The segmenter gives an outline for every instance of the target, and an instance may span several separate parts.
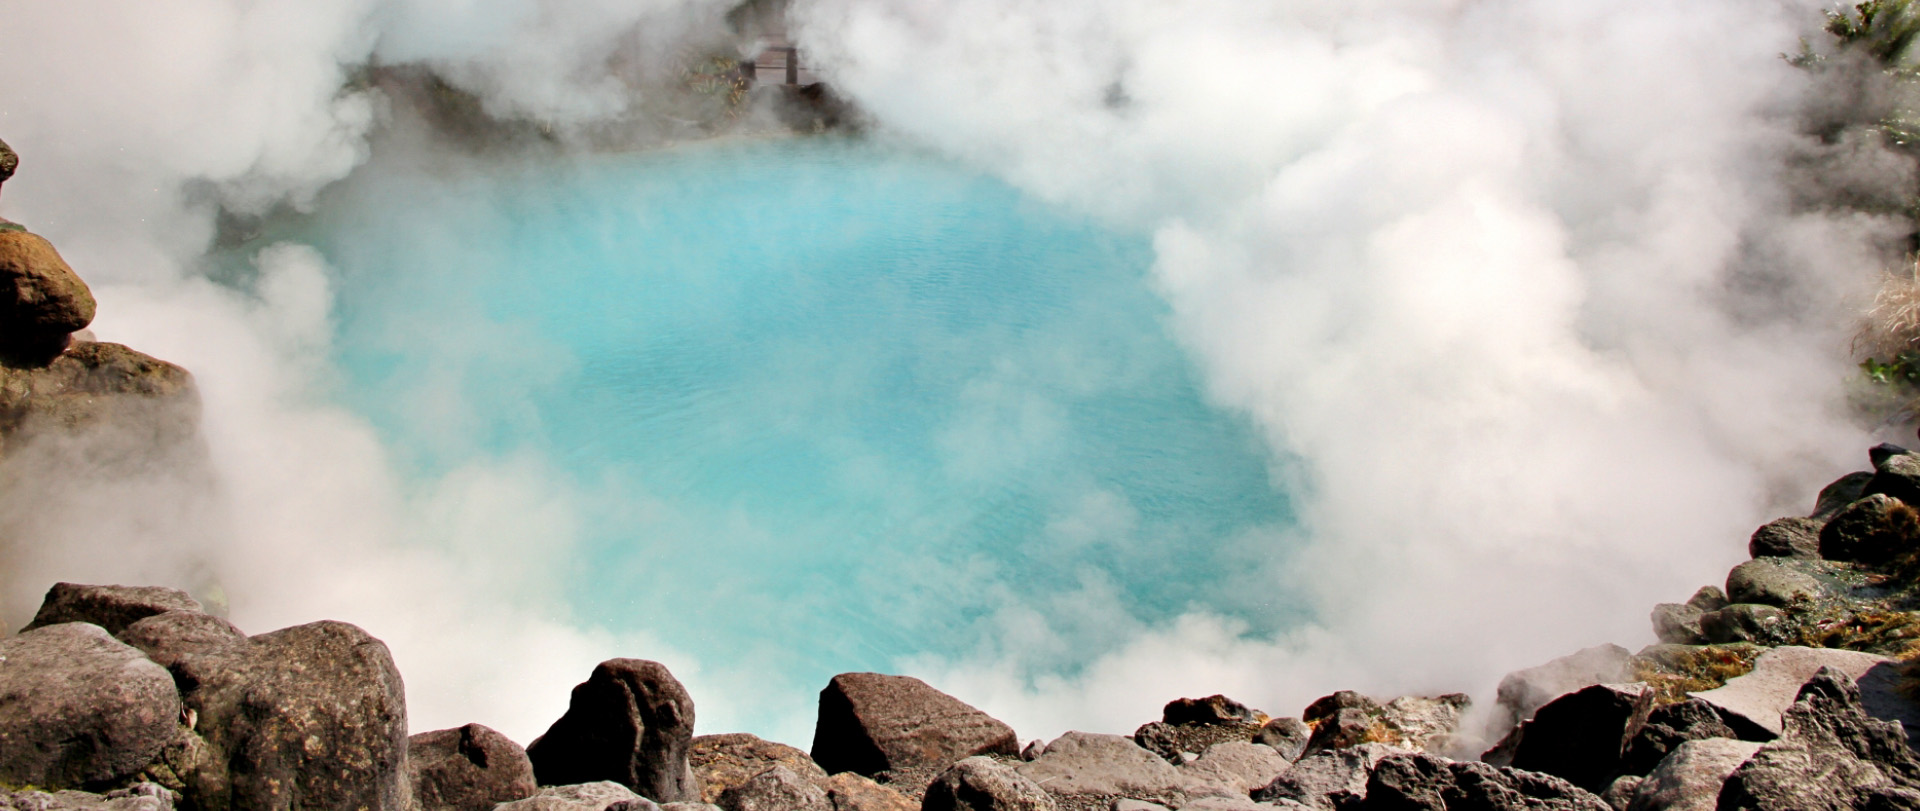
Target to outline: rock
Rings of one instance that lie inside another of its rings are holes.
[[[1619,774],[1627,744],[1643,727],[1652,709],[1654,693],[1646,684],[1605,684],[1588,687],[1558,698],[1541,707],[1522,727],[1512,763],[1513,768],[1558,776],[1590,792],[1603,791]]]
[[[385,644],[355,626],[329,620],[280,630],[219,650],[181,655],[171,667],[186,706],[198,719],[196,728],[206,750],[181,778],[195,792],[186,797],[190,806],[204,809],[295,808],[351,808],[402,811],[412,803],[405,766],[407,727],[403,684]]]
[[[1716,586],[1708,585],[1700,587],[1689,599],[1687,604],[1705,611],[1718,610],[1727,606],[1730,602],[1727,594]]]
[[[1322,811],[1345,807],[1346,803],[1366,798],[1370,776],[1376,766],[1388,757],[1407,753],[1403,750],[1383,744],[1371,743],[1350,748],[1322,752],[1304,757],[1285,773],[1266,786],[1253,792],[1252,799],[1263,802],[1291,801]]]
[[[135,649],[118,642],[99,627],[81,622],[41,627],[0,641],[0,783],[55,788],[75,788],[119,781],[139,773],[178,733],[181,701],[171,676]]]
[[[191,375],[180,367],[113,343],[92,342],[73,345],[43,366],[23,367],[0,364],[0,452],[10,454],[40,435],[83,436],[99,440],[86,450],[86,462],[97,464],[129,460],[146,465],[155,449],[170,449],[198,439],[199,398]]]
[[[706,803],[684,802],[677,802],[658,805],[661,811],[725,811],[718,806]],[[642,799],[625,802],[632,803],[652,802]]]
[[[1710,644],[1724,644],[1745,642],[1768,643],[1779,641],[1786,629],[1787,614],[1775,606],[1742,603],[1730,605],[1720,610],[1704,613],[1701,618],[1702,633]]]
[[[1290,762],[1269,746],[1248,742],[1225,742],[1210,747],[1199,759],[1176,768],[1180,772],[1194,782],[1224,786],[1239,795],[1249,795],[1254,789],[1266,786],[1288,769]]]
[[[976,756],[963,759],[946,770],[928,787],[922,806],[923,811],[1054,811],[1059,807],[1054,798],[1039,785],[1016,770],[988,757]]]
[[[1859,694],[1847,673],[1823,667],[1800,691],[1794,704],[1786,711],[1780,739],[1767,744],[1733,772],[1721,790],[1716,808],[1726,811],[1793,811],[1914,808],[1920,797],[1920,763],[1916,763],[1896,723],[1870,719],[1861,708]]]
[[[94,624],[117,636],[130,625],[142,619],[170,611],[201,612],[202,606],[185,592],[170,588],[85,585],[61,582],[50,588],[35,617],[21,632],[60,623],[81,622]]]
[[[1366,781],[1364,807],[1370,811],[1446,811],[1450,809],[1472,809],[1478,811],[1612,811],[1600,797],[1555,777],[1476,762],[1457,762],[1427,754],[1407,753],[1382,759]]]
[[[1871,472],[1860,471],[1847,474],[1829,484],[1819,492],[1814,512],[1808,517],[1823,524],[1849,505],[1864,497],[1867,484],[1875,475]]]
[[[1369,697],[1354,691],[1342,690],[1315,700],[1302,712],[1302,720],[1309,724],[1314,724],[1319,720],[1337,715],[1342,710],[1355,709],[1364,711],[1370,714],[1380,710],[1380,704]]]
[[[1869,452],[1876,470],[1863,489],[1863,495],[1884,494],[1908,504],[1920,503],[1920,456],[1895,446],[1883,444]]]
[[[15,174],[18,164],[18,156],[4,141],[0,141],[0,184]]]
[[[95,314],[96,302],[87,286],[46,239],[23,230],[0,230],[0,325],[0,352],[30,361],[49,358],[66,348],[67,336],[88,326]]]
[[[168,668],[182,656],[215,652],[246,643],[247,636],[225,619],[196,611],[175,610],[153,615],[132,623],[115,635],[122,641],[140,650],[156,663]]]
[[[39,811],[172,811],[179,798],[163,787],[150,783],[139,783],[132,786],[99,794],[70,790],[63,790],[50,793],[32,790],[14,792],[0,789],[0,809],[9,809]]]
[[[1910,746],[1920,752],[1920,696],[1915,696],[1916,666],[1913,662],[1888,661],[1874,665],[1858,678],[1855,683],[1861,693],[1861,703],[1868,715],[1879,720],[1900,722],[1907,735]]]
[[[1184,698],[1169,702],[1163,709],[1163,723],[1181,725],[1245,724],[1258,723],[1260,714],[1242,704],[1223,695],[1215,695],[1200,699]]]
[[[1053,794],[1068,798],[1110,798],[1126,797],[1168,802],[1178,806],[1191,797],[1230,793],[1228,789],[1220,785],[1190,778],[1160,757],[1122,736],[1069,731],[1048,745],[1044,753],[1036,760],[1016,766],[1015,770]]]
[[[1375,717],[1376,730],[1384,742],[1419,751],[1425,751],[1440,744],[1458,731],[1465,714],[1472,704],[1470,697],[1464,694],[1456,693],[1436,697],[1402,696],[1387,703]]]
[[[1741,563],[1732,569],[1727,579],[1727,593],[1734,602],[1781,606],[1816,598],[1825,592],[1819,580],[1803,571],[1773,559],[1759,558]]]
[[[1679,746],[1689,741],[1717,738],[1738,738],[1736,731],[1726,723],[1715,706],[1697,697],[1653,709],[1643,727],[1628,743],[1621,768],[1627,775],[1646,775]]]
[[[408,740],[407,761],[410,783],[420,811],[490,811],[495,805],[527,798],[538,790],[531,764],[523,748],[491,728],[478,724],[469,724],[459,728],[433,731],[411,736]]]
[[[1789,517],[1775,520],[1760,527],[1750,537],[1748,549],[1751,558],[1774,557],[1814,559],[1819,557],[1819,534],[1825,522],[1813,518],[1799,517]]]
[[[1111,807],[1113,811],[1170,811],[1166,807],[1158,804],[1139,800],[1127,799],[1115,800]]]
[[[539,782],[544,785],[586,783],[610,779],[656,802],[696,801],[701,797],[688,761],[695,718],[693,699],[663,664],[640,659],[612,659],[597,665],[587,680],[573,689],[568,711],[526,749]]]
[[[1640,784],[1644,782],[1646,778],[1641,775],[1626,774],[1616,779],[1600,796],[1603,801],[1615,811],[1626,811],[1627,807]]]
[[[1855,651],[1788,646],[1773,649],[1759,655],[1751,673],[1730,680],[1720,688],[1690,694],[1716,708],[1731,722],[1743,722],[1764,731],[1768,735],[1779,735],[1783,728],[1783,712],[1794,703],[1804,684],[1823,668],[1832,667],[1856,680],[1878,664],[1888,661],[1886,657]]]
[[[1627,805],[1627,811],[1713,811],[1721,788],[1731,773],[1761,748],[1763,744],[1722,738],[1710,738],[1683,742],[1638,785]]]
[[[915,678],[871,673],[848,673],[836,676],[822,693],[811,757],[828,773],[850,771],[871,777],[889,771],[943,766],[976,755],[1018,755],[1018,741],[1011,727]]]
[[[1692,645],[1703,644],[1706,638],[1701,624],[1705,612],[1694,606],[1686,604],[1663,603],[1655,606],[1650,618],[1657,637],[1662,643]]]
[[[775,765],[738,785],[725,790],[716,804],[727,811],[835,811],[825,791],[783,766]]]
[[[495,806],[493,811],[608,811],[618,806],[620,811],[658,811],[658,806],[619,784],[611,781],[595,781],[587,783],[551,786],[540,789],[531,797]]]
[[[868,778],[849,772],[845,772],[825,778],[824,787],[835,811],[918,811],[919,805],[893,789],[878,784]]]
[[[1314,728],[1305,750],[1307,756],[1323,751],[1347,748],[1368,742],[1376,724],[1374,714],[1362,708],[1344,708],[1327,717],[1322,717]]]
[[[1302,755],[1313,730],[1298,718],[1273,718],[1259,729],[1252,741],[1271,747],[1289,762],[1299,759]]]
[[[1182,806],[1180,811],[1273,811],[1274,806],[1255,802],[1245,797],[1215,797],[1200,798]]]
[[[1541,665],[1511,673],[1502,679],[1497,690],[1497,704],[1506,711],[1499,728],[1504,729],[1532,717],[1536,709],[1559,696],[1596,684],[1626,682],[1632,679],[1631,654],[1621,646],[1606,644],[1585,649],[1550,661]]]
[[[1920,515],[1903,502],[1883,494],[1871,494],[1843,509],[1827,522],[1820,535],[1820,556],[1828,560],[1858,562],[1873,565],[1883,564],[1912,549],[1920,535]]]
[[[768,741],[746,733],[719,734],[692,738],[689,754],[690,765],[701,789],[702,801],[718,804],[721,796],[726,790],[742,785],[755,776],[776,765],[815,785],[824,787],[827,775],[805,752],[784,744]]]
[[[1151,751],[1174,764],[1179,764],[1220,743],[1250,741],[1258,732],[1260,727],[1250,723],[1171,724],[1163,722],[1153,722],[1137,728],[1132,737],[1138,745]]]

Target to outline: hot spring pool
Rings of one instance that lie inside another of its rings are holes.
[[[571,498],[553,537],[518,539],[571,556],[566,585],[575,619],[615,630],[642,629],[713,668],[748,668],[808,692],[839,671],[888,668],[926,654],[1014,656],[1035,672],[1066,672],[1118,641],[1120,612],[1149,623],[1198,607],[1241,618],[1257,629],[1286,624],[1291,607],[1271,593],[1249,593],[1235,578],[1291,523],[1289,499],[1274,486],[1272,458],[1246,419],[1208,405],[1195,371],[1167,332],[1165,307],[1150,287],[1148,238],[1107,229],[932,155],[861,141],[790,139],[447,171],[371,169],[328,193],[314,215],[269,236],[314,244],[334,271],[338,397],[378,428],[408,478],[425,482],[486,459],[536,458]]]

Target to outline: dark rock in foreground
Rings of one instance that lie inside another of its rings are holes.
[[[574,688],[568,711],[526,749],[541,785],[577,784],[608,780],[628,787],[647,798],[661,803],[698,800],[700,795],[688,761],[695,718],[693,701],[679,681],[660,663],[636,659],[612,659],[597,665],[587,681]]]
[[[1765,745],[1730,776],[1719,796],[1718,808],[1725,811],[1840,811],[1844,809],[1903,809],[1920,807],[1920,770],[1898,724],[1872,719],[1861,708],[1859,692],[1847,674],[1825,667],[1804,685],[1795,704],[1786,711],[1781,739]]]
[[[458,728],[421,733],[408,738],[407,760],[410,783],[420,811],[490,811],[496,804],[523,799],[534,794],[538,789],[530,762],[523,748],[490,728],[477,723]]]
[[[130,625],[148,617],[171,611],[202,612],[202,606],[185,592],[170,588],[84,585],[58,582],[48,591],[34,619],[21,632],[50,625],[69,622],[86,622],[102,627],[110,634],[117,636]]]
[[[915,678],[871,673],[849,673],[836,676],[822,692],[811,756],[828,774],[849,771],[871,777],[887,772],[943,767],[974,755],[1018,755],[1020,745],[1011,727]]]
[[[355,626],[327,620],[252,637],[246,644],[182,657],[172,667],[186,706],[197,714],[197,735],[190,738],[205,743],[197,755],[191,743],[176,764],[189,798],[202,809],[305,808],[361,808],[379,811],[408,809],[413,799],[406,786],[407,725],[402,681],[384,644]]]
[[[927,789],[922,811],[1055,811],[1058,807],[1056,800],[1038,784],[1009,767],[988,757],[976,756],[959,761],[940,775]]]
[[[69,335],[88,326],[95,315],[96,303],[87,286],[46,239],[23,230],[0,230],[0,355],[15,361],[31,362],[54,355],[66,347]]]
[[[1603,791],[1619,773],[1627,743],[1637,735],[1646,722],[1653,706],[1654,692],[1644,684],[1621,685],[1605,684],[1591,686],[1561,697],[1539,708],[1533,717],[1521,727],[1512,762],[1513,768],[1555,775],[1591,792]]]
[[[716,804],[728,811],[834,811],[832,803],[825,791],[783,766],[776,765],[764,770],[745,781],[724,791]]]
[[[1597,796],[1557,777],[1477,762],[1459,762],[1424,754],[1400,754],[1382,759],[1367,780],[1364,811],[1443,811],[1466,809],[1477,811],[1614,811]]]
[[[145,658],[138,650],[118,642],[97,625],[68,623],[40,628],[0,641],[0,783],[55,788],[79,788],[121,781],[140,772],[179,732],[180,698],[167,671]]]

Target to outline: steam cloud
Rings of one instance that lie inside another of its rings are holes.
[[[1482,687],[1503,671],[1598,641],[1646,642],[1645,609],[1719,577],[1758,521],[1804,510],[1812,487],[1854,466],[1867,438],[1840,407],[1848,313],[1885,262],[1890,223],[1799,206],[1789,160],[1814,148],[1794,124],[1812,80],[1777,57],[1819,20],[1812,3],[1541,0],[1337,3],[798,0],[793,15],[818,68],[888,131],[931,145],[1052,201],[1154,233],[1157,281],[1219,405],[1251,414],[1270,441],[1280,485],[1300,493],[1306,534],[1287,561],[1221,573],[1221,588],[1308,595],[1321,621],[1270,640],[1200,611],[1165,626],[1131,625],[1098,583],[1048,604],[1012,605],[988,621],[1001,643],[911,667],[1032,734],[1132,727],[1172,696],[1223,692],[1282,713],[1338,686],[1388,693]],[[113,510],[68,509],[66,529],[16,543],[3,605],[16,625],[51,579],[224,583],[240,626],[258,631],[327,616],[359,622],[391,643],[407,677],[417,730],[481,720],[526,741],[559,713],[568,686],[600,658],[642,651],[673,666],[702,700],[703,730],[730,726],[724,676],[648,641],[585,631],[553,609],[573,499],[531,457],[472,467],[420,488],[399,481],[370,427],[326,402],[330,291],[318,255],[295,245],[263,252],[249,285],[214,284],[203,261],[219,207],[253,213],[305,201],[366,159],[381,100],[349,88],[349,65],[424,60],[504,114],[577,127],[633,114],[631,59],[715,24],[724,3],[519,0],[0,2],[8,46],[0,51],[0,131],[26,158],[4,212],[52,238],[101,298],[99,335],[186,365],[200,378],[219,490],[147,480],[121,496],[200,503],[177,521],[139,522]],[[1124,630],[1106,655],[1066,674],[1036,665],[1050,640],[1091,616]],[[1246,538],[1249,561],[1273,561],[1271,538]],[[30,506],[8,499],[14,525]]]

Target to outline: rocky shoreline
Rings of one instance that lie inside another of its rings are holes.
[[[183,591],[157,587],[55,583],[28,625],[0,642],[0,809],[380,809],[534,811],[1232,811],[1236,809],[1521,809],[1645,811],[1668,809],[1920,809],[1920,610],[1920,503],[1920,455],[1886,444],[1870,450],[1871,470],[1846,475],[1821,491],[1810,514],[1766,523],[1749,540],[1750,559],[1684,603],[1658,605],[1650,618],[1661,642],[1636,653],[1608,644],[1508,675],[1488,712],[1473,712],[1467,695],[1379,699],[1344,690],[1277,718],[1223,696],[1178,699],[1129,735],[1077,732],[1024,745],[1010,726],[912,677],[843,673],[824,687],[809,751],[739,733],[695,736],[694,699],[662,664],[634,658],[603,661],[573,691],[568,711],[525,747],[480,724],[408,736],[404,683],[384,643],[355,626],[327,620],[250,636]],[[202,465],[197,393],[187,370],[89,335],[94,298],[50,243],[20,226],[0,220],[0,459],[47,452],[82,459],[90,472],[145,464]],[[0,143],[0,182],[11,175],[17,159]]]

